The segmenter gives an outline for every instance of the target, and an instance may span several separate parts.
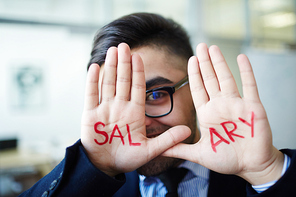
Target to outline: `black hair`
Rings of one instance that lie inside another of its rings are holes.
[[[93,47],[91,53],[91,58],[88,64],[87,68],[93,63],[97,63],[101,66],[105,62],[106,54],[108,49],[113,46],[117,47],[121,43],[125,43],[129,45],[131,49],[143,46],[148,46],[165,47],[168,51],[188,60],[193,54],[192,48],[190,44],[189,38],[185,30],[178,24],[171,19],[167,19],[161,16],[156,14],[146,13],[135,13],[120,18],[106,25],[100,29],[97,33],[94,38]]]

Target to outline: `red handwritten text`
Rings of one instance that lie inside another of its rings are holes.
[[[124,146],[125,144],[124,138],[122,134],[122,133],[119,128],[117,124],[115,124],[115,125],[112,132],[110,136],[110,140],[109,140],[109,136],[107,132],[103,131],[98,129],[98,126],[105,127],[105,124],[101,122],[97,122],[94,126],[94,129],[96,133],[101,135],[104,137],[104,141],[100,142],[96,139],[94,139],[95,143],[99,145],[103,145],[107,143],[109,141],[109,144],[111,144],[113,140],[113,138],[120,138],[121,141]],[[131,146],[139,146],[142,144],[140,143],[136,143],[132,142],[132,138],[129,126],[130,125],[126,124],[127,131],[129,144]]]
[[[221,122],[220,124],[224,130],[228,137],[232,142],[236,142],[235,141],[234,137],[242,138],[246,138],[244,136],[233,133],[237,130],[237,125],[235,122],[231,121]],[[216,147],[222,143],[223,142],[227,144],[230,144],[230,142],[219,134],[215,128],[211,127],[209,129],[210,134],[210,138],[211,146],[214,152],[218,152],[217,151]],[[251,127],[251,136],[253,139],[254,135],[254,112],[252,112],[251,117],[251,123],[247,122],[247,121],[239,117],[238,119],[243,123]],[[229,130],[226,125],[232,125],[233,127],[233,129]],[[219,140],[215,142],[214,141],[214,135],[219,138]]]

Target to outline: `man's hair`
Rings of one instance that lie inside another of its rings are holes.
[[[167,19],[161,16],[156,14],[144,13],[135,13],[120,18],[108,24],[100,29],[97,33],[94,38],[93,46],[91,54],[91,58],[89,62],[88,67],[93,63],[97,63],[101,66],[105,61],[107,50],[112,46],[116,47],[123,42],[129,45],[131,49],[144,46],[154,46],[159,48],[163,47],[168,50],[168,52],[172,53],[187,60],[193,55],[192,48],[190,44],[189,38],[185,30],[178,24],[171,19]]]

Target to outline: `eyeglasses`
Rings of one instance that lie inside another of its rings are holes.
[[[173,94],[179,89],[187,84],[188,84],[188,76],[187,76],[173,86],[168,86],[160,87],[149,90],[146,91],[145,116],[155,118],[162,117],[167,115],[172,112],[173,106]]]

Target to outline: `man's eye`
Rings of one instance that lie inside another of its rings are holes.
[[[156,91],[152,92],[146,95],[146,103],[155,104],[162,103],[160,102],[166,101],[169,95],[166,91]]]
[[[163,92],[155,91],[156,92],[151,92],[149,95],[148,94],[146,99],[149,100],[156,100],[161,98],[165,95],[164,94]]]

